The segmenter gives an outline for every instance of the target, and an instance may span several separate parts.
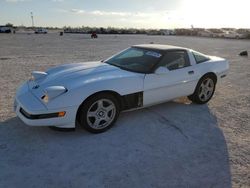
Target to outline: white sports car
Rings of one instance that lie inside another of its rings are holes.
[[[217,81],[226,76],[229,68],[228,61],[218,57],[205,55],[190,49],[174,46],[151,44],[135,45],[103,61],[81,63],[64,65],[49,69],[47,72],[40,72],[36,71],[32,73],[32,78],[24,83],[17,91],[15,99],[14,108],[18,117],[28,125],[37,126],[52,126],[64,128],[74,128],[78,123],[90,132],[99,133],[109,129],[116,121],[121,111],[141,108],[165,102],[179,97],[186,96],[195,103],[202,104],[207,103],[212,97],[214,93]]]

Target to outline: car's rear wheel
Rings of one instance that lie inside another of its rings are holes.
[[[102,94],[98,94],[91,97],[81,105],[80,109],[79,114],[80,125],[84,128],[90,132],[95,133],[100,133],[105,131],[113,126],[119,115],[120,111],[119,103],[117,99],[113,95],[104,93]]]
[[[201,78],[196,87],[195,92],[191,95],[187,97],[193,102],[199,104],[203,104],[208,102],[212,97],[214,93],[216,84],[216,80],[213,76],[209,75],[205,75],[205,76]]]

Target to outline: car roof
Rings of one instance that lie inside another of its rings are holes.
[[[140,44],[138,45],[133,45],[132,47],[142,48],[146,49],[157,50],[163,51],[172,50],[188,50],[187,48],[176,46],[171,45],[155,44]]]

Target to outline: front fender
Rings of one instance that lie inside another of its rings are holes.
[[[47,104],[47,108],[50,109],[57,108],[61,108],[73,106],[78,106],[87,98],[93,94],[99,92],[109,90],[109,91],[113,91],[121,95],[121,96],[138,92],[142,91],[143,89],[144,74],[134,74],[134,76],[120,77],[105,79],[95,79],[86,81],[81,83],[81,82],[78,83],[64,94],[52,100]]]

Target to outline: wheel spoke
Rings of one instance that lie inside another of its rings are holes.
[[[209,84],[209,79],[205,79],[207,80],[204,80],[203,84],[204,82],[204,86],[206,86],[206,88]]]
[[[206,89],[210,92],[212,92],[214,88],[213,87],[209,87]]]
[[[204,93],[200,93],[199,96],[201,100],[203,95],[204,97]]]
[[[100,123],[102,120],[103,119],[95,118],[95,120],[93,124],[94,127],[96,128],[100,127]]]
[[[105,107],[105,110],[108,112],[114,109],[115,108],[111,103],[109,106]]]
[[[103,102],[104,101],[100,100],[96,103],[98,104],[98,110],[102,108],[103,108]]]
[[[213,81],[210,79],[208,79],[206,83],[206,86],[209,87],[213,87],[212,84],[213,86]]]
[[[205,86],[204,83],[202,83],[200,87],[202,90]]]
[[[108,122],[112,119],[112,114],[110,117],[107,115],[104,120]]]
[[[87,115],[89,117],[96,117],[96,111],[89,111]]]
[[[204,94],[204,100],[203,98],[204,101],[207,100],[207,96],[208,95]]]

